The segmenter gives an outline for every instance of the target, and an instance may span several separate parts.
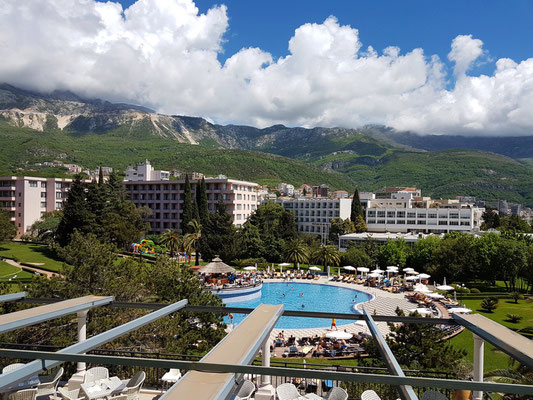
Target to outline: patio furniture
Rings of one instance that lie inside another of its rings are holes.
[[[41,383],[37,385],[37,397],[45,395],[54,395],[54,399],[56,397],[58,384],[60,379],[64,372],[64,368],[59,368],[55,374],[38,376]]]
[[[361,400],[381,400],[377,393],[375,391],[371,390],[365,390],[361,395]]]
[[[107,368],[103,367],[95,367],[86,371],[83,384],[84,383],[89,383],[94,382],[100,380],[109,378],[109,372]]]
[[[35,400],[37,389],[23,389],[25,390],[20,390],[16,392],[12,393],[7,396],[8,400]]]
[[[421,400],[448,400],[448,398],[443,394],[441,392],[435,391],[430,390],[423,393]]]
[[[325,399],[330,400],[347,400],[348,398],[348,393],[343,389],[339,387],[333,387],[329,392],[327,398]]]
[[[2,369],[2,374],[10,372],[21,367],[21,366],[26,365],[23,363],[14,363],[8,365]]]
[[[254,392],[256,388],[253,382],[249,380],[245,380],[240,387],[240,388],[234,400],[249,400]]]
[[[126,395],[128,400],[139,400],[139,393],[143,383],[146,377],[145,371],[139,371],[126,383],[126,387],[121,391],[121,394]]]
[[[85,398],[82,392],[80,395],[80,390],[79,388],[74,390],[69,391],[64,387],[59,387],[57,391],[59,392],[61,398],[65,400],[80,400],[85,399]]]
[[[106,399],[108,400],[127,400],[127,395],[119,394],[120,395],[111,396]]]
[[[180,371],[181,370],[172,368],[168,371],[170,372],[166,372],[161,379],[163,382],[168,383],[176,383],[181,377],[182,376]]]
[[[107,397],[116,394],[118,394],[125,388],[126,384],[121,381],[118,377],[115,376],[110,378],[106,378],[96,381],[81,384],[81,389],[86,398],[90,400],[95,399],[99,399]]]
[[[291,383],[286,383],[279,385],[276,389],[276,393],[278,397],[279,400],[296,400],[300,398],[301,397],[296,387],[296,386]]]

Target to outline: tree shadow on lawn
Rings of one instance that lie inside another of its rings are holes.
[[[58,256],[55,251],[50,248],[46,245],[33,244],[28,246],[32,252],[43,254],[42,255],[55,261],[56,261],[60,262],[65,261],[59,257]]]

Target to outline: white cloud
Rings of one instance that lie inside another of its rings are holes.
[[[68,89],[83,95],[146,105],[164,113],[206,116],[222,123],[229,122],[265,126],[276,123],[291,125],[356,127],[368,123],[384,123],[399,129],[408,129],[426,133],[507,134],[529,134],[533,124],[530,106],[533,102],[533,58],[517,63],[508,59],[496,60],[496,71],[490,76],[468,76],[469,69],[484,58],[483,42],[469,35],[457,36],[452,42],[448,59],[454,63],[455,86],[451,89],[446,86],[450,73],[438,57],[424,54],[422,48],[402,52],[398,47],[389,47],[380,52],[371,47],[363,48],[357,29],[339,24],[335,17],[329,17],[322,23],[304,24],[296,30],[288,45],[289,54],[276,60],[268,53],[258,48],[245,48],[229,57],[222,66],[217,57],[223,49],[228,20],[225,6],[214,7],[201,15],[192,0],[139,0],[125,11],[118,3],[89,0],[51,0],[44,2],[22,2],[18,0],[4,0],[0,12],[0,81],[38,90]]]

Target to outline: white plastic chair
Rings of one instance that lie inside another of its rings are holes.
[[[234,400],[249,400],[256,389],[254,383],[249,380],[245,380],[242,384]]]
[[[365,390],[361,395],[361,400],[381,400],[377,393],[375,391],[371,390]]]
[[[60,368],[55,374],[51,375],[38,376],[41,383],[37,385],[37,397],[45,395],[54,395],[54,399],[56,397],[58,384],[60,379],[64,372],[64,368]]]
[[[84,377],[84,383],[86,383],[95,382],[95,381],[109,378],[109,372],[107,368],[103,367],[95,367],[86,371],[86,373]]]
[[[300,395],[296,387],[296,386],[291,383],[285,383],[280,385],[276,388],[276,392],[279,400],[297,400],[300,396]]]
[[[2,369],[2,374],[10,372],[21,367],[25,365],[24,363],[16,363],[8,365]]]
[[[128,400],[138,400],[141,387],[144,382],[146,375],[144,371],[139,371],[126,383],[126,387],[121,391],[120,395],[126,395]]]
[[[178,369],[170,369],[170,371],[165,373],[161,379],[163,382],[170,383],[174,383],[178,381],[182,376],[180,370]]]
[[[69,391],[64,387],[58,387],[58,392],[61,398],[65,400],[80,400],[85,399],[84,395],[80,394],[80,390],[79,388],[74,390]]]
[[[26,390],[21,390],[10,394],[7,396],[8,400],[35,400],[37,391],[37,389],[24,389]]]
[[[448,400],[448,399],[445,395],[440,392],[436,391],[431,391],[431,390],[423,393],[421,400]]]
[[[330,400],[347,400],[348,398],[348,393],[343,389],[339,387],[333,387],[329,392],[327,398],[325,399]]]

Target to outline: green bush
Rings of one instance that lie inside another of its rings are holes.
[[[471,288],[470,291],[470,293],[474,294],[478,294],[482,292],[477,288]]]
[[[510,293],[510,297],[514,300],[515,304],[518,304],[518,300],[523,299],[523,295],[519,292],[515,292],[517,291]]]
[[[521,315],[513,314],[506,314],[507,320],[508,321],[512,323],[516,323],[520,322],[523,318]]]
[[[483,299],[480,305],[482,309],[487,311],[491,313],[498,307],[499,299],[495,297],[488,297]]]

